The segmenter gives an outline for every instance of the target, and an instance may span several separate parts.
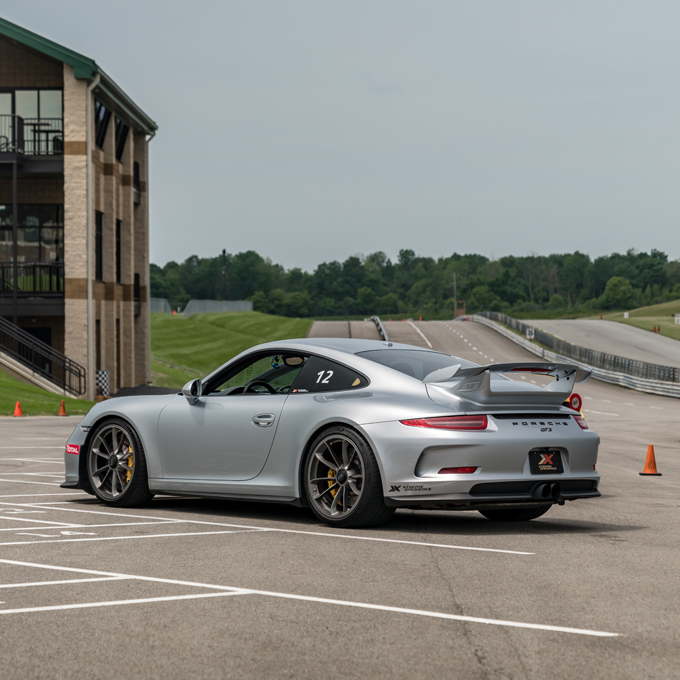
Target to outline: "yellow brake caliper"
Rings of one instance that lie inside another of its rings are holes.
[[[127,471],[126,476],[126,483],[129,483],[131,479],[132,474],[132,470],[134,463],[134,459],[133,450],[131,446],[128,449],[129,454],[130,454],[128,458],[128,465],[131,469]]]
[[[330,469],[328,471],[328,476],[331,477],[336,477],[336,472]],[[331,495],[332,495],[334,499],[337,493],[337,488],[336,490],[332,490],[330,491]],[[333,481],[329,480],[328,484],[330,488],[333,484]],[[338,505],[342,505],[342,501],[338,501]]]

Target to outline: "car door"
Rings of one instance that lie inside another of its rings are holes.
[[[260,473],[268,457],[283,407],[288,395],[287,389],[299,371],[299,367],[285,367],[281,358],[258,355],[248,359],[216,379],[205,388],[207,392],[192,404],[184,397],[176,398],[162,410],[159,420],[159,440],[163,478],[181,480],[214,480],[235,481],[252,479]],[[254,380],[260,383],[247,392],[243,389]],[[276,369],[274,360],[281,364],[281,370]],[[271,389],[265,389],[261,383],[269,385]]]
[[[210,395],[200,397],[195,404],[191,404],[183,397],[174,400],[163,409],[159,423],[159,437],[164,478],[194,480],[245,480],[253,478],[262,470],[272,444],[279,417],[287,395],[251,394],[228,398]]]

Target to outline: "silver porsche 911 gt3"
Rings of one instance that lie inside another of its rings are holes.
[[[227,362],[204,379],[191,381],[178,394],[114,398],[94,406],[71,435],[66,447],[66,488],[82,488],[110,506],[128,507],[145,504],[157,493],[282,502],[308,506],[320,520],[338,527],[366,527],[386,521],[397,508],[477,510],[490,520],[525,521],[541,516],[555,503],[599,496],[596,464],[599,439],[576,410],[564,404],[576,383],[588,379],[589,373],[573,365],[538,362],[481,366],[449,355],[398,343],[350,339],[298,339],[258,345]],[[554,377],[547,387],[512,380],[505,375],[523,372]]]

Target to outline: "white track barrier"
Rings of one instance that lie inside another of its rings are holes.
[[[570,358],[560,355],[536,345],[504,326],[487,318],[471,314],[468,318],[473,321],[489,327],[528,351],[548,361],[556,361],[575,365],[581,368],[592,371],[592,377],[605,382],[648,393],[669,397],[680,398],[680,383],[668,382],[635,377],[627,374],[596,368]]]

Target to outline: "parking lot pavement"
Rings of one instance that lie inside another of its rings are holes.
[[[3,678],[316,678],[326,673],[352,678],[677,678],[680,584],[677,554],[679,472],[676,402],[590,382],[581,391],[592,408],[587,417],[603,438],[598,468],[603,476],[601,499],[569,503],[528,524],[495,524],[476,514],[400,510],[388,525],[372,530],[335,530],[319,524],[308,511],[295,507],[190,498],[156,497],[146,508],[108,509],[86,494],[62,489],[64,444],[77,418],[0,418],[0,648]],[[477,324],[452,325],[465,339],[444,325],[415,324],[436,349],[483,352],[497,361],[515,358],[513,346],[498,335],[477,334]],[[647,440],[655,444],[662,477],[640,478]]]

